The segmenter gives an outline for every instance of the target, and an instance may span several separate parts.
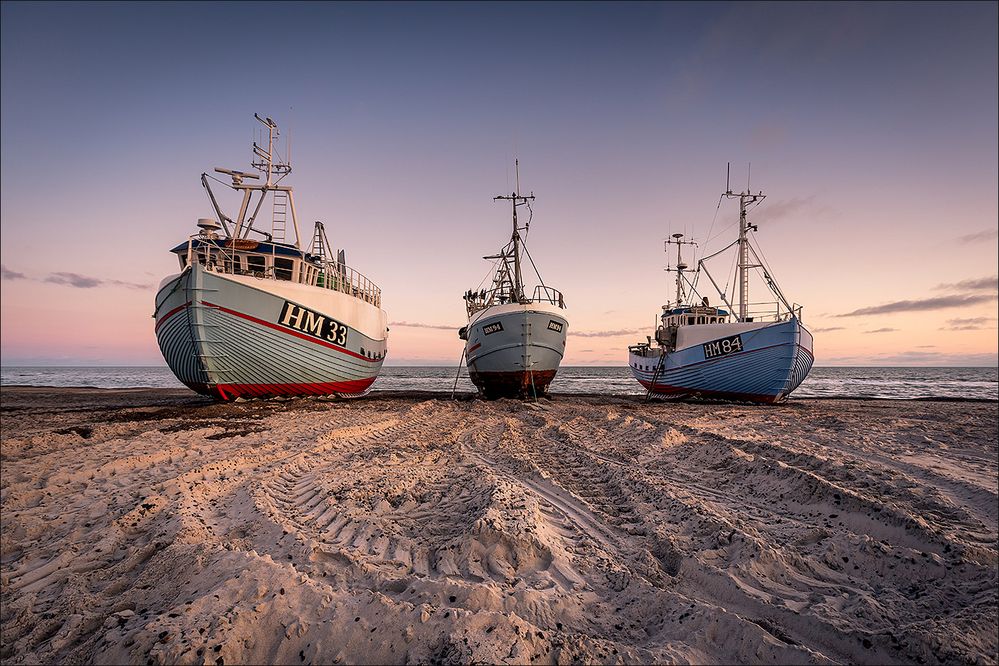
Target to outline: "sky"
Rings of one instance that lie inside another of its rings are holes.
[[[997,365],[999,142],[997,3],[989,3],[221,3],[3,3],[0,7],[0,359],[4,365],[162,365],[151,320],[156,284],[177,268],[169,249],[195,232],[196,219],[213,215],[199,175],[216,167],[248,170],[257,114],[275,119],[290,142],[296,202],[304,228],[324,220],[332,244],[346,251],[347,263],[380,285],[390,326],[388,364],[457,364],[463,348],[455,330],[466,322],[462,294],[488,275],[491,255],[510,239],[509,205],[492,198],[512,191],[519,158],[521,189],[536,194],[527,245],[545,281],[564,292],[570,328],[564,365],[625,365],[628,345],[650,336],[660,307],[673,293],[662,241],[676,231],[698,242],[687,263],[723,247],[737,234],[738,203],[719,200],[731,162],[733,190],[762,190],[768,197],[750,214],[756,240],[788,299],[803,306],[802,321],[814,333],[816,365]]]

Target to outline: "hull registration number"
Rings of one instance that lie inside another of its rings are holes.
[[[709,359],[734,353],[743,351],[743,346],[740,335],[729,336],[729,337],[709,342],[702,345],[703,347],[705,359]]]

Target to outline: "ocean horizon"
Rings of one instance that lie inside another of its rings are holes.
[[[816,366],[790,398],[935,399],[999,400],[999,367]],[[25,366],[5,365],[0,368],[0,386],[35,386],[113,388],[184,388],[167,366]],[[458,367],[437,365],[385,365],[371,391],[422,391],[448,393],[454,386],[459,393],[476,391],[463,367],[455,383]],[[627,366],[563,366],[550,387],[551,392],[565,394],[643,395],[645,391],[632,376]]]

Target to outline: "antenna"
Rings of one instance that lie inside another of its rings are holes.
[[[683,240],[685,234],[681,233],[673,233],[669,239],[666,239],[664,246],[664,251],[669,252],[669,245],[674,244],[677,246],[677,261],[675,270],[667,267],[666,272],[674,271],[677,273],[676,284],[676,305],[680,307],[685,297],[683,286],[683,273],[689,267],[682,259],[681,253],[682,245],[691,245],[696,247],[697,243],[692,240]]]
[[[726,194],[731,194],[730,179],[730,162],[728,162],[727,165],[726,188]]]
[[[529,201],[535,198],[533,193],[527,196],[522,196],[519,191],[519,159],[515,159],[516,179],[516,191],[509,195],[494,196],[494,200],[506,200],[512,203],[512,217],[513,231],[511,239],[512,258],[514,263],[513,284],[513,297],[518,302],[525,302],[521,269],[520,246],[522,242],[519,232],[517,212],[517,207],[523,205],[529,205]],[[505,249],[500,253],[504,260],[507,256]]]
[[[751,162],[747,174],[747,190],[737,195],[728,188],[723,196],[730,198],[738,198],[740,205],[737,271],[739,291],[739,311],[737,321],[742,322],[747,321],[749,304],[749,270],[760,266],[750,263],[750,247],[748,239],[748,232],[756,229],[756,225],[749,224],[747,220],[747,208],[765,198],[761,190],[757,195],[751,194],[750,185]]]

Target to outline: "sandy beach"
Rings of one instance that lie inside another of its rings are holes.
[[[314,400],[212,404],[184,390],[2,388],[0,617],[3,663],[402,663],[431,661],[509,663],[996,663],[999,584],[997,538],[997,404],[977,402],[801,400],[777,407],[644,403],[638,398],[560,397],[535,404],[392,394],[345,402]]]

